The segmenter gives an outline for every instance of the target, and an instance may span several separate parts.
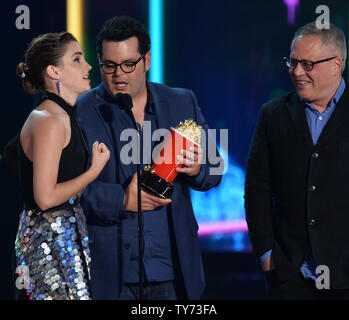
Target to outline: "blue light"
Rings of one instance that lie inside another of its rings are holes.
[[[219,152],[228,168],[222,179],[221,184],[217,187],[205,192],[190,190],[193,207],[198,223],[216,222],[220,222],[236,220],[245,220],[244,201],[244,189],[245,173],[243,169],[235,165],[225,150],[220,149]],[[218,232],[209,236],[203,237],[202,247],[208,250],[217,250],[244,251],[248,249],[248,244],[246,239],[247,235],[245,232],[237,232],[229,234],[222,234]]]
[[[225,163],[228,167],[227,172],[223,175],[222,180],[219,186],[208,191],[202,192],[191,190],[191,199],[198,222],[230,221],[236,219],[244,219],[245,215],[244,206],[244,190],[245,172],[230,160],[226,151],[222,149],[219,151]]]
[[[149,80],[153,82],[163,83],[163,0],[149,0],[149,21],[150,27],[151,49],[151,65],[149,73]]]
[[[237,232],[232,235],[233,239],[233,251],[240,252],[238,251],[243,251],[245,249],[244,240],[244,234],[241,232]]]

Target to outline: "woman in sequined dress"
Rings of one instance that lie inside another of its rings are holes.
[[[21,273],[16,282],[17,289],[25,288],[29,299],[50,299],[71,300],[92,298],[89,286],[89,271],[90,259],[85,218],[79,203],[79,197],[84,188],[97,177],[109,159],[109,151],[105,145],[96,141],[92,147],[91,164],[87,170],[88,151],[82,134],[76,122],[74,106],[78,95],[90,89],[90,85],[88,77],[91,67],[85,60],[81,47],[75,38],[68,32],[41,35],[32,41],[25,54],[25,62],[18,65],[17,74],[22,78],[24,88],[27,93],[43,92],[43,100],[30,114],[21,131],[18,146],[18,163],[21,187],[24,200],[24,209],[21,215],[15,245],[17,268]]]

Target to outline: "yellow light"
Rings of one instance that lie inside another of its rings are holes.
[[[81,45],[83,48],[83,18],[84,0],[66,0],[67,18],[67,31],[74,35],[74,36],[78,41]]]

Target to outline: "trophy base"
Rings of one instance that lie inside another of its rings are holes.
[[[161,198],[166,199],[170,198],[173,192],[173,185],[155,174],[150,172],[151,171],[144,171],[142,172],[141,181],[141,185],[143,189]]]

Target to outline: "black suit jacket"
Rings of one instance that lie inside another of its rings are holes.
[[[245,185],[245,201],[246,217],[252,244],[258,257],[271,249],[278,281],[285,281],[298,271],[305,259],[308,252],[312,249],[317,265],[327,265],[330,271],[330,287],[335,288],[349,288],[349,93],[348,84],[331,117],[322,132],[316,145],[313,145],[305,114],[305,104],[301,102],[296,92],[277,98],[262,106],[249,153]]]

